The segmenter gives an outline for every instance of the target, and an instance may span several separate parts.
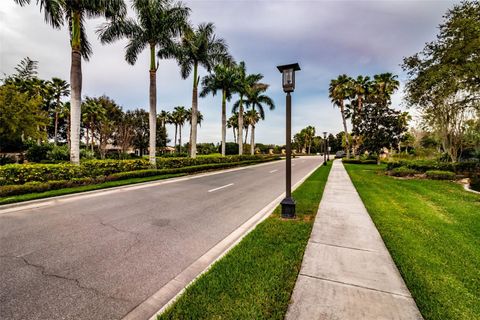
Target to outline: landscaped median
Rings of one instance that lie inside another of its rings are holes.
[[[187,158],[175,158],[157,159],[156,168],[152,168],[149,162],[145,160],[105,160],[87,161],[78,166],[70,164],[16,164],[0,166],[0,204],[4,204],[99,189],[149,181],[164,179],[193,173],[230,168],[240,166],[262,163],[279,159],[279,156],[228,156],[226,157],[199,157],[195,159]]]
[[[331,167],[331,162],[326,166],[321,166],[293,192],[293,196],[297,202],[297,220],[285,220],[280,218],[280,207],[276,208],[272,215],[262,222],[235,247],[185,290],[175,303],[157,318],[160,319],[283,319],[288,307],[289,302],[302,261],[303,256],[313,225],[314,220]]]
[[[400,271],[425,320],[442,320],[446,319],[471,320],[480,319],[480,196],[465,191],[460,184],[450,181],[442,181],[426,179],[398,179],[385,174],[385,166],[349,164],[344,164],[367,209]],[[401,167],[411,170],[426,171],[434,169],[461,172],[469,171],[471,167],[477,167],[473,164],[441,164],[433,169],[430,162],[420,161],[408,164],[406,161]],[[444,177],[444,173],[429,172],[433,175]]]

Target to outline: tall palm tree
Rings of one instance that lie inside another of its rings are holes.
[[[264,76],[260,74],[247,74],[246,69],[245,63],[243,61],[239,63],[237,70],[237,79],[235,89],[239,96],[239,100],[235,103],[233,108],[232,113],[238,112],[238,133],[239,155],[243,154],[243,140],[242,142],[243,134],[243,126],[244,128],[243,120],[244,108],[243,110],[244,99],[246,96],[249,89],[258,84],[258,83]]]
[[[214,67],[214,72],[206,76],[202,80],[202,86],[203,88],[200,94],[201,97],[205,97],[209,94],[216,95],[217,91],[221,90],[222,92],[221,113],[222,111],[221,152],[222,156],[225,156],[226,130],[227,125],[226,112],[226,102],[231,100],[232,94],[235,90],[237,70],[236,66],[233,64],[219,64]]]
[[[261,116],[258,111],[254,109],[249,109],[245,114],[245,119],[247,123],[251,126],[250,147],[250,151],[251,155],[254,155],[255,151],[255,131],[256,125],[262,117]]]
[[[178,61],[181,69],[181,75],[184,80],[193,72],[192,107],[192,119],[190,139],[190,157],[195,158],[196,154],[197,127],[198,117],[197,119],[198,103],[198,85],[200,77],[198,75],[198,67],[203,66],[209,73],[216,64],[232,60],[227,51],[227,46],[224,40],[215,36],[214,31],[214,26],[211,22],[205,24],[201,24],[195,29],[191,27],[187,28],[183,35],[179,46],[177,52]]]
[[[70,95],[70,87],[68,83],[64,80],[59,78],[53,77],[51,81],[49,82],[53,92],[53,96],[55,100],[54,113],[54,144],[57,145],[58,139],[58,132],[59,114],[61,110],[62,106],[61,98]]]
[[[70,124],[71,128],[70,133],[70,161],[75,164],[79,164],[80,160],[80,130],[81,108],[82,75],[81,62],[82,57],[87,61],[92,52],[90,44],[87,39],[85,27],[85,18],[103,17],[116,20],[126,16],[126,7],[123,0],[82,0],[37,0],[36,3],[40,5],[40,10],[44,11],[45,21],[53,27],[59,29],[66,23],[69,27],[71,51],[71,58],[70,81],[72,93],[71,96]],[[22,6],[29,4],[32,0],[13,0]]]
[[[149,161],[154,166],[156,162],[155,152],[156,148],[156,103],[157,99],[156,80],[156,74],[158,67],[156,56],[160,59],[170,58],[175,56],[175,38],[180,35],[182,31],[186,26],[190,9],[179,3],[174,3],[170,0],[133,0],[132,7],[137,17],[137,21],[130,19],[113,20],[112,22],[103,25],[98,31],[102,43],[110,43],[125,37],[129,40],[126,49],[125,58],[128,63],[134,65],[139,55],[147,46],[150,51],[150,63],[149,72],[150,76],[149,97],[150,108],[149,113]]]
[[[371,90],[371,82],[370,77],[366,76],[363,76],[359,75],[356,79],[352,79],[352,94],[356,100],[357,106],[357,112],[359,113],[362,111],[363,103],[365,99],[369,94]]]
[[[182,128],[186,121],[188,117],[188,110],[183,106],[178,106],[176,107],[175,107],[171,114],[172,116],[172,120],[178,128],[179,138],[178,142],[179,148],[178,152],[181,152],[182,144]],[[175,135],[175,140],[177,137],[177,130],[176,128]],[[175,141],[175,146],[177,142],[178,141]]]
[[[234,142],[237,142],[238,121],[238,113],[233,113],[229,119],[227,121],[227,127],[232,129],[233,130]]]
[[[344,74],[335,79],[331,80],[329,88],[329,96],[332,102],[335,106],[339,107],[341,112],[344,129],[346,141],[347,157],[348,159],[350,156],[350,147],[347,127],[345,111],[345,100],[349,98],[351,94],[351,87],[352,79],[345,74]]]
[[[373,94],[382,104],[386,105],[391,101],[391,97],[394,92],[398,89],[400,84],[397,79],[397,75],[393,75],[392,73],[383,73],[374,76],[374,90]]]

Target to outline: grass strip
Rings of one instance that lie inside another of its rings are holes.
[[[314,218],[331,168],[331,163],[327,166],[320,166],[292,195],[297,202],[297,220],[284,220],[280,218],[280,207],[277,207],[271,216],[261,223],[224,257],[215,263],[210,269],[185,290],[184,294],[170,307],[162,314],[157,319],[283,319],[288,307],[291,294],[301,266],[303,256],[313,225]]]
[[[105,182],[59,189],[10,196],[0,197],[0,205],[22,202],[32,200],[47,198],[64,195],[109,188],[139,183],[165,179],[203,172],[212,171],[257,164],[273,161],[277,159],[263,159],[261,160],[255,160],[230,163],[225,163],[211,164],[169,169],[149,170],[143,170],[112,174],[114,175],[118,175],[118,180],[109,181]],[[152,171],[152,174],[146,171]],[[138,174],[141,176],[134,177]],[[156,176],[154,172],[158,172]]]
[[[466,191],[458,184],[452,182],[421,179],[396,179],[383,174],[384,166],[360,165],[345,164],[346,168],[368,211],[371,216],[414,298],[425,320],[480,320],[480,196]]]

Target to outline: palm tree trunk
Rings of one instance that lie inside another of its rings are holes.
[[[70,161],[74,164],[80,164],[80,127],[81,105],[82,78],[81,61],[81,55],[80,50],[75,48],[72,46],[70,80],[71,84],[70,125]]]
[[[179,153],[181,153],[182,149],[182,125],[180,125],[179,128]]]
[[[190,158],[196,158],[196,149],[197,131],[197,127],[198,105],[198,81],[197,77],[198,69],[198,65],[195,61],[194,68],[193,79],[192,102],[191,128],[190,137]]]
[[[88,150],[89,138],[89,129],[90,128],[86,127],[86,146]]]
[[[57,145],[58,139],[58,111],[55,111],[55,115],[54,132],[54,145]],[[57,107],[58,109],[58,104],[59,102],[57,99]]]
[[[222,156],[225,156],[226,151],[226,147],[225,143],[226,141],[226,92],[224,89],[222,92],[222,133],[221,152]]]
[[[347,127],[346,119],[344,110],[343,101],[340,106],[341,110],[343,124],[344,128],[346,145],[347,153],[347,158],[350,158],[350,150],[348,134]]]
[[[174,147],[176,151],[177,149],[177,129],[178,127],[176,123],[175,125],[175,132]]]
[[[234,127],[232,127],[234,139],[235,142],[237,142],[236,133],[236,128]]]
[[[255,151],[254,137],[255,127],[256,126],[252,125],[251,134],[250,142],[251,146],[251,155],[254,155]]]
[[[156,163],[156,75],[155,52],[155,44],[151,43],[150,46],[151,63],[150,64],[150,78],[149,101],[150,103],[149,122],[149,158],[150,163],[153,167]]]
[[[243,96],[240,96],[239,110],[238,119],[238,137],[239,151],[239,155],[242,155],[243,153],[243,121]]]
[[[245,142],[243,143],[247,144],[248,136],[249,126],[247,126],[245,132]]]

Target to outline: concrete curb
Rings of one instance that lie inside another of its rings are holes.
[[[186,288],[194,283],[198,277],[207,272],[215,262],[219,260],[234,247],[260,223],[266,219],[286,195],[283,193],[262,209],[229,235],[218,243],[161,288],[154,294],[136,307],[125,316],[122,320],[144,320],[146,319],[155,320],[157,316],[162,313],[178,299],[182,295]],[[324,164],[322,162],[313,169],[292,187],[294,191],[299,186],[314,172]]]

